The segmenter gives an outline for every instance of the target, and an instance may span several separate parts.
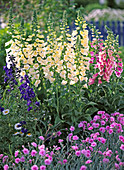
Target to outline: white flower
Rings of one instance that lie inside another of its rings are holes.
[[[23,126],[19,123],[16,123],[14,127],[16,130],[20,130],[22,127],[20,126]]]
[[[3,115],[7,115],[9,113],[9,109],[7,109],[3,111]]]
[[[15,136],[16,135],[21,134],[19,132],[15,132],[13,135]]]
[[[31,137],[32,135],[33,134],[29,133],[25,136]]]

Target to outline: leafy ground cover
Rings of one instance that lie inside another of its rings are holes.
[[[28,32],[22,19],[20,26],[16,28],[13,23],[11,13],[8,28],[8,34],[11,35],[9,41],[5,43],[6,55],[6,64],[3,68],[4,72],[4,82],[0,89],[0,126],[0,167],[4,169],[29,169],[33,170],[42,169],[74,169],[78,170],[93,169],[123,169],[124,163],[124,137],[123,133],[124,127],[124,117],[123,113],[124,109],[124,91],[123,68],[122,54],[120,54],[120,48],[118,44],[118,38],[113,35],[112,31],[106,27],[108,35],[105,41],[102,40],[102,35],[93,25],[89,25],[94,38],[92,42],[89,41],[88,36],[87,24],[79,12],[75,21],[75,30],[70,31],[67,22],[66,12],[64,12],[62,21],[57,32],[56,32],[51,14],[47,24],[47,31],[41,30],[37,20],[36,12],[34,10],[32,24]]]

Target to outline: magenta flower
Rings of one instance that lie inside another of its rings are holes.
[[[101,120],[101,124],[102,126],[105,125],[106,122],[103,120]]]
[[[115,167],[116,169],[120,169],[120,168],[119,164],[115,163]]]
[[[92,145],[90,146],[94,147],[98,144],[95,142],[94,142],[90,144]]]
[[[44,140],[44,137],[42,136],[40,136],[39,139]]]
[[[25,148],[22,150],[24,154],[29,154],[29,150],[26,148]]]
[[[58,142],[59,143],[63,142],[63,139],[59,139]]]
[[[32,150],[31,153],[31,155],[32,157],[36,155],[37,151],[36,150]]]
[[[31,143],[32,146],[37,147],[37,144],[34,142]]]
[[[25,158],[23,156],[20,158],[20,162],[25,162]]]
[[[104,163],[108,163],[109,161],[109,159],[105,158],[103,160]]]
[[[17,157],[19,152],[20,151],[15,151],[15,157]]]
[[[51,163],[50,159],[45,159],[44,163],[46,164],[44,165],[50,165]]]
[[[4,164],[4,170],[8,170],[9,168],[10,167],[6,164],[5,166]]]
[[[40,168],[40,170],[46,170],[46,166],[45,165],[41,165]]]
[[[79,138],[76,134],[74,137],[73,135],[73,140],[78,140]]]
[[[79,150],[78,146],[71,146],[73,150],[74,148],[75,152],[78,148]]]
[[[111,134],[113,133],[113,129],[109,129],[108,133]]]
[[[33,165],[31,168],[31,170],[38,170],[38,166],[37,165]]]
[[[66,164],[67,163],[67,159],[64,159],[63,162],[63,164]]]
[[[75,129],[72,125],[70,128],[70,131],[74,131]]]
[[[121,144],[120,149],[124,151],[124,144]]]
[[[93,128],[91,125],[88,129],[88,130],[92,130]]]
[[[0,160],[3,156],[3,154],[0,154]]]
[[[81,170],[86,170],[88,168],[84,165],[82,165],[80,169]]]
[[[47,152],[43,149],[42,148],[39,152],[39,155],[44,156],[46,153]]]
[[[15,164],[16,162],[17,164],[20,162],[20,158],[16,158],[15,160]]]
[[[105,128],[104,127],[100,127],[99,130],[103,133],[105,133]]]
[[[78,156],[82,155],[81,154],[81,151],[77,151],[74,153]]]
[[[119,137],[119,141],[120,139],[124,144],[124,136],[120,135]]]
[[[62,134],[61,131],[58,131],[57,134],[57,136],[60,136]]]
[[[93,160],[88,160],[84,163],[86,164],[90,164],[92,161]]]

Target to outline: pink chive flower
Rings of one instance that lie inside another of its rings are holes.
[[[17,157],[19,152],[20,151],[15,151],[15,157]]]
[[[9,168],[10,167],[6,164],[5,166],[4,164],[4,170],[8,170]]]
[[[31,170],[38,170],[38,166],[37,165],[33,165],[31,168]]]
[[[93,160],[88,160],[84,163],[86,164],[90,164],[92,161]]]
[[[20,158],[16,158],[15,160],[15,164],[16,162],[17,164],[20,162]]]
[[[25,158],[23,156],[20,158],[20,162],[25,162]]]
[[[80,169],[81,170],[86,170],[88,168],[84,165],[82,165]]]
[[[120,149],[124,151],[124,144],[121,144]]]
[[[63,162],[63,164],[66,164],[67,163],[67,159],[64,159]]]
[[[59,143],[63,142],[63,139],[59,139],[58,142]]]
[[[94,147],[98,144],[95,142],[94,142],[90,144],[92,145],[90,146]]]
[[[81,151],[76,151],[75,154],[79,157],[81,155]]]
[[[51,163],[50,159],[45,159],[44,163],[46,164],[44,165],[50,165]]]
[[[70,128],[70,131],[74,131],[75,129],[72,125]]]
[[[45,165],[41,165],[40,168],[40,170],[46,170],[46,166]]]
[[[34,142],[31,143],[32,146],[37,147],[37,144]]]
[[[22,150],[24,154],[29,154],[29,150],[26,148],[25,148]]]
[[[37,151],[36,150],[32,150],[31,153],[31,155],[32,157],[36,155]]]
[[[109,159],[105,158],[103,160],[104,163],[108,163],[109,161]]]
[[[78,140],[79,138],[76,134],[74,137],[73,135],[73,140]]]
[[[43,149],[42,148],[39,152],[39,155],[44,156],[46,153],[47,152]]]
[[[39,139],[44,140],[44,137],[42,136],[40,136]]]

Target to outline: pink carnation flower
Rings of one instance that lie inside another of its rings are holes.
[[[82,165],[80,169],[81,170],[86,170],[88,168],[84,165]]]
[[[72,125],[70,128],[70,131],[74,131],[75,129]]]
[[[88,164],[92,162],[92,160],[88,160],[84,163],[87,164]]]
[[[46,164],[44,165],[50,165],[51,163],[50,159],[45,159],[44,163]]]
[[[37,165],[33,165],[31,168],[31,170],[38,170],[38,166]]]
[[[42,136],[40,136],[39,139],[44,140],[44,137]]]
[[[29,150],[26,148],[25,148],[22,150],[24,154],[29,154]]]
[[[40,170],[46,170],[46,166],[45,165],[41,165],[40,168]]]
[[[79,138],[76,134],[74,137],[73,135],[73,140],[78,140]]]
[[[120,149],[124,151],[124,144],[121,144]]]
[[[15,164],[16,162],[17,164],[20,162],[20,158],[16,158],[15,160]]]
[[[4,170],[8,170],[9,168],[10,167],[6,164],[5,166],[4,164]]]
[[[34,142],[31,143],[32,146],[37,147],[37,144]]]

